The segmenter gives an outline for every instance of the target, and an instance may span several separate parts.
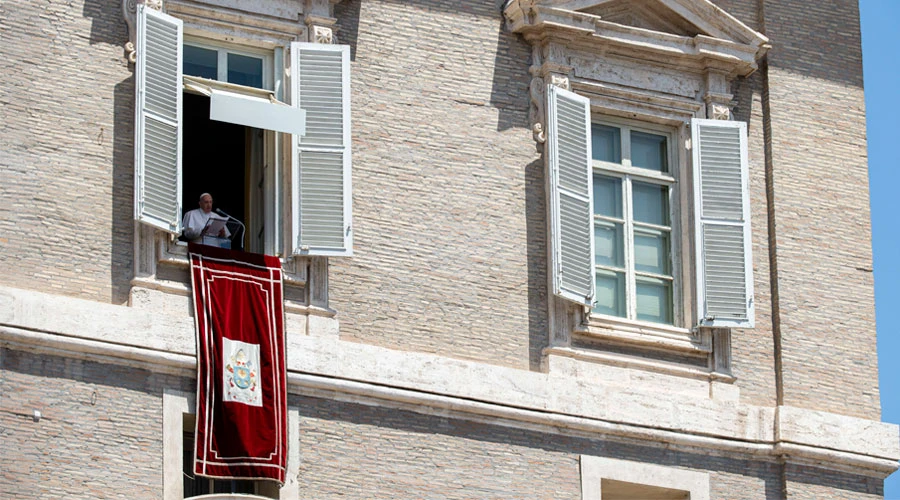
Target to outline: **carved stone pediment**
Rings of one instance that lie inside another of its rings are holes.
[[[650,0],[614,0],[600,3],[578,11],[597,16],[608,22],[655,31],[691,37],[701,34],[706,34],[694,24],[661,2]]]
[[[561,43],[572,49],[597,53],[631,57],[699,72],[713,70],[732,77],[748,75],[756,69],[758,59],[769,47],[767,38],[748,27],[708,0],[508,0],[504,8],[504,13],[511,31],[520,33],[533,43],[539,40]]]
[[[546,127],[544,108],[545,84],[561,86],[590,97],[592,109],[598,112],[632,118],[639,117],[664,123],[686,122],[693,117],[731,120],[731,82],[736,77],[750,75],[757,67],[757,61],[770,47],[766,37],[750,28],[708,0],[506,0],[504,14],[510,31],[521,34],[532,46],[530,98],[530,116],[535,140],[542,144]]]

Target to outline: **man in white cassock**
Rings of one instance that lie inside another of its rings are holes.
[[[230,237],[230,233],[225,226],[215,235],[208,234],[208,223],[211,218],[222,218],[213,212],[212,213],[213,199],[209,193],[203,193],[200,197],[198,202],[199,208],[189,211],[184,215],[183,222],[183,238],[192,242],[200,242],[203,235],[223,237],[226,238]]]

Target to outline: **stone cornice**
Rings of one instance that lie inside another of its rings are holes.
[[[532,0],[510,0],[505,7],[504,12],[509,28],[514,32],[522,34],[530,43],[551,42],[562,43],[571,49],[636,58],[655,64],[675,65],[687,70],[698,72],[713,70],[725,73],[730,77],[750,75],[757,67],[757,61],[769,48],[766,38],[741,24],[716,7],[712,14],[724,16],[730,32],[739,32],[736,38],[724,38],[703,34],[689,37],[623,25],[605,21],[598,16],[545,5]]]
[[[748,405],[735,400],[711,398],[707,384],[683,378],[642,373],[646,384],[622,384],[610,379],[603,383],[554,372],[540,373],[418,353],[412,353],[303,334],[288,328],[288,387],[291,393],[385,406],[521,428],[593,438],[624,440],[637,445],[675,447],[687,452],[750,455],[760,460],[781,460],[882,478],[896,470],[900,456],[900,436],[897,425],[805,409]],[[174,297],[184,309],[167,302],[154,311],[0,287],[0,347],[122,365],[159,372],[192,376],[195,369],[193,330],[185,296]]]

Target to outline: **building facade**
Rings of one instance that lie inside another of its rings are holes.
[[[856,1],[744,0],[269,0],[27,1],[0,7],[0,122],[0,434],[4,451],[0,497],[182,499],[205,491],[188,467],[195,398],[196,350],[186,246],[177,239],[182,215],[204,190],[244,224],[243,247],[282,258],[287,338],[289,453],[287,483],[238,485],[238,490],[264,498],[822,499],[883,498],[883,479],[899,467],[898,426],[880,422],[860,32]]]

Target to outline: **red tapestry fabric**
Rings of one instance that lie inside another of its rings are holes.
[[[287,458],[286,375],[282,272],[278,258],[201,245],[189,244],[191,266],[198,361],[198,371],[194,474],[214,478],[237,479],[269,479],[284,484]]]

